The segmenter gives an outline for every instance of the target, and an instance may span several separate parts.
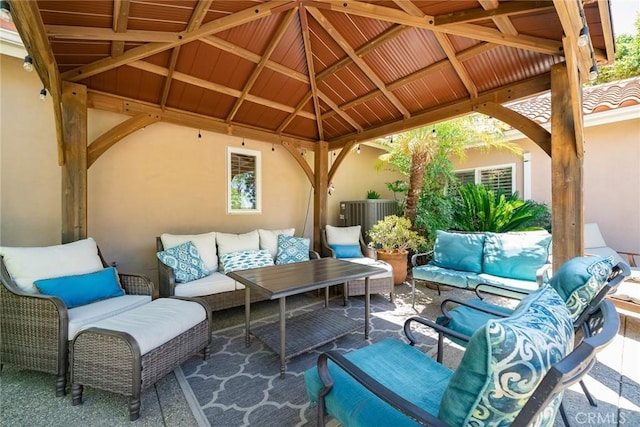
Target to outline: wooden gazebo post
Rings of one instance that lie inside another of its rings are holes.
[[[321,253],[321,229],[327,224],[327,200],[328,178],[328,144],[323,141],[319,141],[316,147],[314,157],[314,178],[315,182],[314,187],[314,230],[313,234],[314,250]]]

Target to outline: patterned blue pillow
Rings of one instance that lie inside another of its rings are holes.
[[[184,283],[199,279],[207,276],[211,273],[206,267],[200,256],[197,247],[190,241],[157,253],[157,257],[165,264],[173,269],[177,283]]]
[[[278,234],[278,244],[275,264],[286,264],[300,262],[309,260],[309,255],[310,239],[285,235],[286,234]]]
[[[221,259],[223,270],[225,274],[234,271],[262,267],[275,264],[268,250],[264,249],[262,250],[254,250],[231,252],[223,255]]]
[[[451,425],[510,425],[552,365],[564,358],[573,349],[574,333],[572,320],[564,302],[555,290],[549,286],[544,286],[523,299],[511,316],[489,321],[474,333],[458,367],[453,374],[441,400],[438,418]],[[544,421],[536,420],[545,426],[548,417],[552,423],[562,398],[562,392],[543,411]]]

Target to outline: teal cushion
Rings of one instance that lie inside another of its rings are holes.
[[[157,253],[157,257],[166,265],[172,268],[176,278],[176,282],[180,283],[184,283],[199,279],[207,276],[211,273],[206,267],[200,256],[197,247],[190,241]]]
[[[224,273],[226,274],[233,271],[255,268],[274,265],[274,262],[268,250],[265,249],[261,250],[253,250],[233,252],[224,254],[221,259]]]
[[[393,338],[387,338],[381,341],[346,354],[347,358],[386,387],[432,414],[436,414],[440,400],[451,375],[451,370],[440,364],[417,348]],[[345,426],[414,426],[418,424],[375,396],[333,363],[329,362],[329,369],[335,385],[325,398],[327,412]],[[308,396],[312,403],[317,402],[319,393],[323,386],[315,366],[305,372],[304,378]]]
[[[445,268],[478,273],[482,272],[482,265],[483,249],[485,238],[485,233],[453,233],[437,230],[433,256],[433,263],[438,266]]]
[[[340,245],[337,244],[333,245],[329,245],[331,249],[335,252],[335,258],[362,258],[363,256],[361,249],[359,244],[349,245]]]
[[[516,232],[514,233],[486,233],[483,255],[483,272],[497,276],[534,281],[536,280],[536,273],[549,259],[549,248],[551,241],[551,235],[545,232]]]
[[[559,294],[565,301],[568,308],[572,316],[573,321],[577,320],[594,297],[599,293],[611,274],[613,266],[613,257],[608,257],[604,258],[598,257],[576,257],[564,263],[552,276],[549,283]]]
[[[570,315],[563,300],[553,288],[546,285],[523,299],[511,316],[502,319],[490,320],[473,334],[461,361],[453,375],[442,397],[438,417],[450,425],[510,425],[551,366],[566,356],[573,349],[574,331]],[[544,412],[552,421],[555,416],[562,396],[558,396]]]
[[[67,308],[71,308],[88,304],[97,301],[105,299],[125,295],[120,285],[117,272],[114,267],[110,267],[103,270],[86,274],[38,280],[33,283],[42,294],[56,296],[61,297]]]
[[[278,264],[284,264],[300,262],[309,260],[309,255],[310,239],[306,238],[296,237],[283,234],[279,234],[277,238],[277,251],[275,263]]]
[[[431,262],[422,266],[414,267],[412,270],[413,278],[419,280],[423,280],[440,284],[462,288],[468,288],[470,278],[477,275],[474,273],[438,267]]]

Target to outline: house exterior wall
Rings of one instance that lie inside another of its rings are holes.
[[[608,246],[620,251],[640,253],[640,115],[637,107],[622,107],[617,113],[623,113],[624,108],[635,108],[636,114],[624,114],[624,121],[610,122],[616,118],[612,111],[597,114],[585,117],[584,188],[584,217],[586,223],[597,222]],[[551,160],[534,142],[521,135],[512,139],[513,143],[520,145],[523,151],[531,153],[531,199],[551,205]],[[504,151],[472,149],[468,151],[466,160],[454,160],[455,169],[464,169],[508,163],[515,163],[517,168],[516,189],[523,195],[523,162],[522,157]],[[608,120],[597,120],[598,115],[608,115]]]
[[[261,151],[262,161],[262,212],[258,214],[226,214],[226,147],[242,147],[242,138],[203,131],[201,140],[196,129],[159,122],[133,133],[110,148],[88,169],[88,235],[95,238],[108,262],[115,262],[122,271],[144,273],[156,281],[155,237],[164,232],[180,234],[214,231],[241,233],[258,228],[273,229],[296,227],[296,235],[313,236],[313,187],[301,168],[287,150],[281,147],[246,139],[244,148]],[[42,85],[36,73],[25,73],[21,59],[0,55],[0,246],[39,246],[59,244],[61,237],[61,170],[57,160],[56,136],[51,95],[43,102],[37,97]],[[347,157],[333,180],[338,192],[328,198],[328,223],[337,224],[340,197],[364,198],[367,190],[374,189],[389,198],[384,182],[398,179],[395,174],[375,172],[373,165],[380,151],[363,145],[360,156],[354,152]],[[129,117],[119,114],[89,109],[88,114],[88,143]],[[305,156],[313,169],[313,153],[307,152]]]

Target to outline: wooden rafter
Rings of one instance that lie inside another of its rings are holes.
[[[190,32],[198,28],[199,28],[206,15],[211,4],[212,0],[206,0],[198,2],[191,16],[185,31]],[[178,46],[173,49],[169,63],[168,73],[163,86],[160,104],[163,109],[165,107],[171,85],[173,75],[180,51],[181,46]]]
[[[547,10],[553,7],[553,1],[512,1],[500,3],[496,0],[478,0],[483,9],[478,8],[436,16],[434,18],[435,25],[443,25],[457,23],[466,23],[483,20],[534,12]]]
[[[391,91],[387,89],[386,85],[369,65],[363,59],[358,56],[354,50],[340,33],[324,16],[319,9],[312,7],[306,8],[312,16],[318,21],[327,32],[340,46],[343,50],[364,73],[372,82],[384,95],[402,114],[406,118],[410,118],[410,113],[402,103]]]
[[[590,69],[594,60],[592,57],[593,52],[593,46],[589,37],[587,44],[581,48],[578,45],[578,38],[581,30],[584,24],[583,20],[584,10],[582,9],[581,2],[575,1],[554,0],[559,19],[564,29],[565,37],[569,43],[563,43],[565,48],[569,48],[573,53],[564,52],[568,55],[575,55],[575,65],[579,68],[580,72],[585,80],[588,78]]]
[[[130,6],[130,0],[114,0],[113,17],[113,33],[123,33],[127,31]],[[122,55],[124,51],[124,40],[116,40],[112,39],[111,48],[111,56],[114,57]]]
[[[492,16],[492,20],[496,26],[502,33],[508,34],[516,36],[518,32],[515,28],[509,17],[504,15],[498,15],[496,16]],[[479,0],[480,5],[486,10],[491,11],[494,13],[498,13],[498,10],[500,6],[499,0]],[[527,2],[528,7],[531,2]],[[552,3],[549,7],[553,7]]]
[[[322,92],[318,90],[318,95],[322,100],[326,104],[341,117],[351,125],[357,132],[362,132],[363,128],[349,115],[344,111],[334,102],[326,95]]]
[[[144,43],[159,42],[170,43],[176,41],[179,37],[181,33],[175,32],[141,30],[128,30],[125,32],[117,32],[113,29],[105,28],[76,26],[56,25],[46,25],[45,27],[48,37],[53,40],[58,39],[100,41],[125,41],[139,43]]]
[[[313,102],[318,132],[318,137],[319,141],[324,141],[324,133],[320,107],[315,75],[311,46],[306,9],[301,7],[299,10],[300,23],[307,66],[308,73],[309,75],[311,98]]]
[[[285,128],[289,125],[302,109],[311,99],[312,93],[310,90],[299,102],[294,109],[294,111],[281,123],[276,132],[279,134],[282,133]]]
[[[119,67],[135,60],[139,60],[212,34],[220,32],[264,17],[272,13],[272,9],[280,9],[285,6],[295,7],[295,4],[284,0],[275,0],[270,2],[261,4],[207,23],[194,31],[179,33],[176,41],[166,43],[156,42],[143,45],[129,50],[119,57],[103,59],[65,72],[61,76],[64,80],[73,81],[78,81],[97,74]]]
[[[244,86],[240,96],[237,98],[235,103],[227,117],[227,122],[231,122],[251,89],[268,62],[271,55],[280,42],[294,16],[295,10],[292,9],[288,11],[276,32],[272,38],[251,75]]]

